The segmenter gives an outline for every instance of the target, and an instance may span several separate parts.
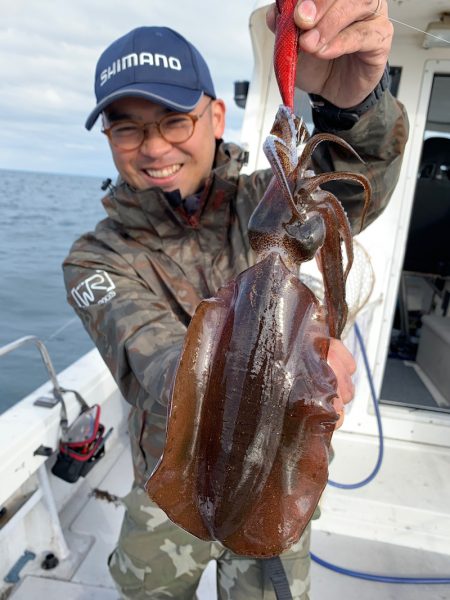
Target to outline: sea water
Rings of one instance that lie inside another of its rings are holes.
[[[36,335],[46,344],[56,371],[60,371],[94,347],[77,316],[67,302],[62,273],[61,264],[76,238],[95,227],[96,223],[106,216],[101,203],[101,178],[0,170],[0,347],[26,335]],[[0,414],[49,378],[35,344],[20,349],[5,357],[0,357]]]

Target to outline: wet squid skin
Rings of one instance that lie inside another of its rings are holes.
[[[334,178],[346,178],[358,181],[369,191],[368,184],[362,177],[350,174],[313,175],[308,169],[311,154],[318,143],[331,137],[327,134],[311,137],[298,161],[296,151],[299,123],[287,107],[280,107],[271,133],[264,147],[275,175],[249,223],[249,237],[259,261],[218,291],[216,297],[201,302],[189,326],[176,377],[170,409],[165,449],[161,460],[147,484],[148,493],[175,523],[202,539],[219,541],[237,554],[264,557],[278,555],[298,540],[313,513],[328,478],[328,450],[337,417],[332,401],[336,394],[336,379],[326,360],[330,335],[339,336],[345,323],[346,309],[344,293],[345,279],[349,266],[343,271],[340,246],[343,239],[351,264],[351,235],[344,211],[334,196],[317,188],[319,184]],[[298,265],[316,255],[320,255],[325,287],[325,301],[323,306],[298,277]]]

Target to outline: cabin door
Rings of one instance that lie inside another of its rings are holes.
[[[423,137],[416,145],[421,141],[420,160],[416,175],[414,197],[393,326],[391,334],[389,351],[381,393],[381,403],[391,404],[428,410],[450,412],[450,175],[450,61],[428,61],[420,109],[426,117]]]

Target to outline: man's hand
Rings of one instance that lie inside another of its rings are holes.
[[[339,415],[339,419],[335,427],[339,428],[342,424],[344,420],[344,406],[352,400],[354,396],[354,387],[352,377],[356,369],[356,364],[352,355],[340,340],[332,338],[330,344],[327,358],[327,362],[334,372],[336,376],[338,385],[337,389],[338,397],[334,399],[334,408]]]
[[[362,102],[375,88],[381,79],[388,58],[393,36],[393,27],[388,18],[387,0],[299,0],[294,15],[294,20],[300,30],[299,44],[300,48],[296,85],[306,92],[318,94],[333,104],[341,108],[349,108]],[[267,13],[267,24],[271,30],[275,32],[277,10],[274,4]]]

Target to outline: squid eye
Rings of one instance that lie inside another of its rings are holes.
[[[323,219],[320,214],[313,214],[303,223],[297,221],[293,223],[285,225],[285,230],[288,236],[295,240],[295,252],[297,259],[303,261],[312,259],[315,255],[317,251],[324,243],[326,231]]]

